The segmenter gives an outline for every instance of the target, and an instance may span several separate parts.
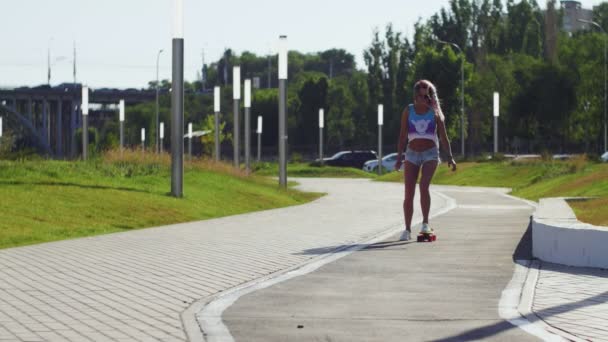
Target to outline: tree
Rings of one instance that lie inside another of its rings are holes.
[[[337,144],[340,149],[344,149],[347,143],[351,143],[351,140],[354,136],[355,126],[353,122],[352,114],[355,103],[347,83],[346,79],[342,78],[331,79],[328,95],[328,109],[326,117],[328,144]]]

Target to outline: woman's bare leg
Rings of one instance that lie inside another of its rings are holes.
[[[420,168],[418,166],[407,161],[404,162],[405,182],[405,199],[403,203],[403,207],[404,213],[405,218],[406,230],[411,231],[411,223],[413,215],[413,201],[415,194],[416,182]]]
[[[421,166],[422,172],[421,170],[420,187],[420,198],[423,217],[423,222],[428,224],[431,200],[429,189],[430,183],[434,174],[438,164],[437,161],[427,161]]]

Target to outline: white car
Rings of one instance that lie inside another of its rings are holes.
[[[382,158],[382,165],[385,170],[389,171],[389,172],[394,170],[394,165],[395,167],[397,157],[397,153],[391,153]],[[379,160],[376,159],[372,160],[366,161],[362,169],[365,171],[372,172],[376,172],[377,170],[378,165],[378,161]],[[405,153],[404,152],[403,157],[405,157]],[[402,168],[400,169],[403,169],[403,165]]]
[[[608,162],[608,151],[606,152],[600,156],[600,159],[604,162]]]

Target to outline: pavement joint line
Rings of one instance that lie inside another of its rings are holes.
[[[378,233],[367,239],[352,243],[309,260],[306,262],[266,276],[256,279],[213,296],[196,302],[182,313],[182,321],[189,340],[199,340],[212,342],[221,341],[233,342],[234,339],[227,327],[222,323],[222,313],[242,296],[250,293],[302,275],[310,273],[325,265],[335,261],[354,252],[365,248],[375,243],[383,241],[403,230],[402,222],[386,226]],[[456,208],[456,201],[452,198],[439,192],[431,190],[433,194],[443,198],[446,202],[445,206],[430,216],[430,218],[442,215]],[[413,224],[418,224],[422,220],[416,220]]]

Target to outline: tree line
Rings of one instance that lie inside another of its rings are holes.
[[[411,40],[389,24],[383,29],[372,32],[370,45],[363,52],[364,66],[358,68],[353,54],[339,48],[316,53],[289,52],[288,124],[289,144],[292,151],[315,152],[318,139],[318,109],[325,108],[325,140],[330,149],[376,148],[377,142],[377,104],[384,104],[384,133],[386,146],[396,145],[402,111],[412,100],[412,86],[417,79],[428,79],[437,86],[454,152],[460,151],[460,116],[464,115],[466,152],[476,154],[491,151],[493,142],[492,93],[500,92],[500,150],[504,152],[601,152],[604,103],[603,46],[606,36],[592,28],[571,34],[562,30],[563,11],[554,0],[548,1],[543,11],[534,0],[523,0],[516,4],[513,0],[450,0],[448,6],[429,18],[416,22]],[[204,66],[201,79],[185,84],[185,122],[193,122],[196,129],[213,130],[213,85],[222,87],[221,117],[226,145],[232,137],[232,67],[239,64],[243,78],[257,78],[259,87],[252,91],[252,130],[256,128],[256,116],[264,117],[262,145],[270,147],[277,145],[278,117],[277,63],[275,55],[258,55],[246,51],[239,54],[228,48],[219,60]],[[151,102],[127,108],[127,133],[136,143],[140,127],[154,127],[155,103]],[[169,82],[165,80],[159,86],[165,91],[160,100],[161,118],[167,128],[170,120]],[[593,8],[593,20],[608,29],[608,2]],[[464,113],[460,111],[461,69],[464,70]],[[213,135],[202,137],[205,150],[211,152]],[[460,50],[439,41],[451,42],[459,46]],[[114,144],[115,139],[106,139],[106,144]],[[148,87],[155,88],[155,82],[150,82]]]

